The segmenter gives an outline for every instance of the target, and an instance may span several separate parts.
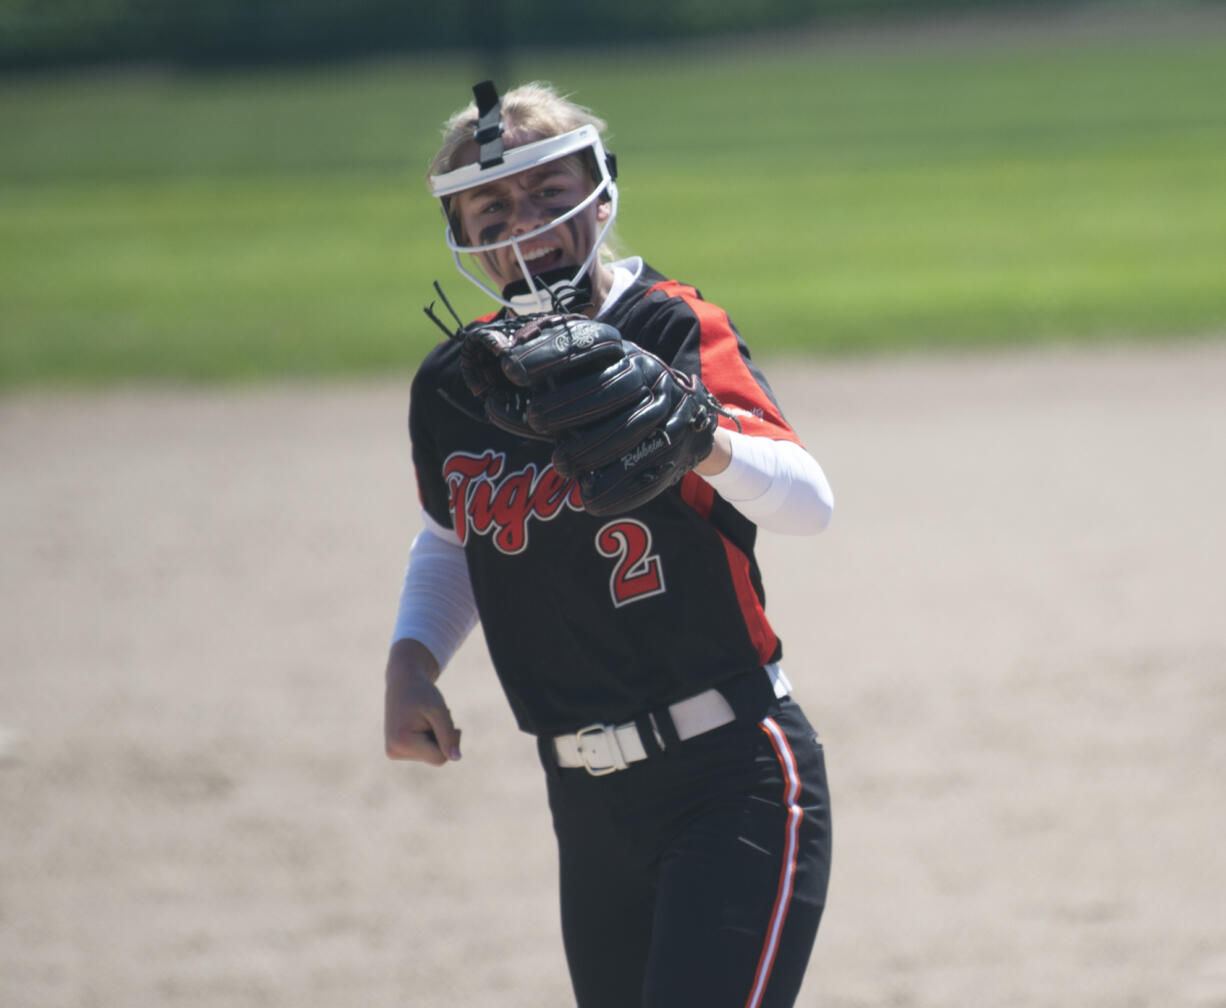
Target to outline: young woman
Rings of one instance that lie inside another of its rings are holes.
[[[779,664],[783,649],[766,616],[754,546],[757,530],[814,535],[829,522],[833,501],[825,476],[789,424],[725,312],[635,257],[614,259],[608,249],[618,205],[614,160],[603,148],[601,120],[543,84],[520,86],[499,99],[489,83],[474,88],[478,101],[451,117],[428,180],[446,218],[446,240],[462,273],[488,293],[504,315],[546,309],[555,295],[686,374],[698,376],[729,414],[720,421],[710,454],[674,485],[629,514],[597,517],[585,511],[576,486],[553,470],[550,444],[520,439],[486,422],[461,376],[458,343],[446,341],[428,354],[411,386],[410,435],[425,527],[413,544],[386,674],[386,747],[389,757],[441,765],[460,758],[459,735],[435,680],[479,620],[494,667],[520,727],[537,738],[559,850],[563,936],[575,994],[581,1008],[789,1006],[797,995],[824,908],[831,853],[830,812],[822,749]]]

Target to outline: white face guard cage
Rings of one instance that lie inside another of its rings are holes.
[[[609,214],[586,259],[570,279],[557,282],[552,286],[576,286],[592,267],[616,217],[619,193],[614,181],[615,161],[606,152],[594,125],[586,124],[576,130],[502,151],[499,143],[491,161],[480,160],[444,174],[430,177],[430,193],[438,198],[446,221],[445,240],[459,272],[497,302],[521,314],[552,309],[553,301],[550,288],[538,285],[524,259],[520,245],[545,233],[581,213],[597,200],[606,199],[610,202]],[[454,232],[447,209],[450,198],[465,190],[510,176],[585,150],[591,150],[596,176],[591,192],[577,206],[532,231],[487,244],[462,245]],[[484,253],[508,246],[512,248],[528,289],[528,294],[506,298],[465,266],[460,254]],[[481,158],[488,149],[482,144]],[[483,130],[478,130],[479,144]]]

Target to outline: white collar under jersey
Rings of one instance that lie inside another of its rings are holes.
[[[596,316],[597,319],[606,314],[641,274],[644,266],[643,259],[638,256],[633,256],[608,264],[613,276],[613,280],[608,294],[602,304]]]

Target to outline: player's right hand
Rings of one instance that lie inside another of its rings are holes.
[[[460,758],[460,732],[455,726],[442,695],[433,682],[439,673],[437,662],[424,646],[413,640],[401,640],[394,644],[389,655],[386,674],[385,713],[385,748],[388,758],[419,761],[439,766]]]

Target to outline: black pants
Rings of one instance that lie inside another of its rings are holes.
[[[831,855],[830,807],[822,747],[800,707],[788,698],[770,702],[759,718],[741,720],[681,743],[617,773],[595,778],[583,770],[548,768],[550,806],[559,847],[562,929],[571,978],[580,1008],[787,1008],[798,994],[825,902]]]

